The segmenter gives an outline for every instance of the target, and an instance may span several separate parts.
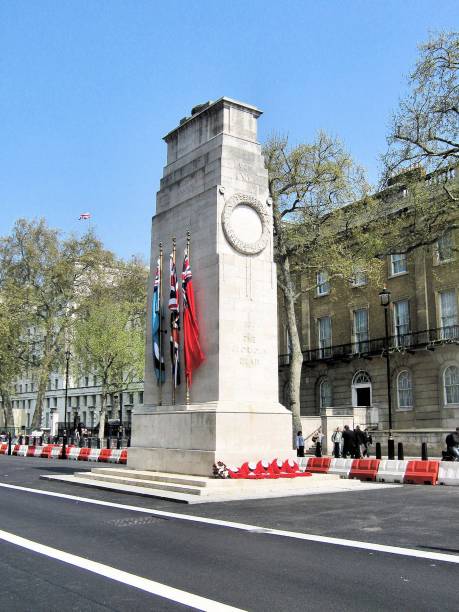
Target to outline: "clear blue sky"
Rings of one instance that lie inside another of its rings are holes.
[[[405,86],[405,78],[417,58],[417,44],[427,39],[430,32],[457,28],[459,13],[458,0],[329,0],[227,0],[171,0],[167,2],[135,0],[0,0],[0,236],[9,232],[16,218],[45,216],[51,226],[81,232],[82,222],[75,221],[81,212],[92,212],[94,228],[107,246],[123,257],[148,254],[150,223],[165,156],[165,146],[161,138],[196,104],[225,95],[254,104],[264,111],[260,124],[260,141],[274,131],[288,133],[294,141],[310,139],[319,128],[341,137],[357,161],[367,168],[371,182],[378,180],[378,155],[384,151],[388,121]]]

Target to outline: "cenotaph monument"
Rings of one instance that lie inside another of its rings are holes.
[[[277,294],[276,269],[273,259],[272,209],[268,191],[268,177],[257,136],[257,121],[262,112],[253,106],[224,97],[197,107],[164,137],[167,147],[167,162],[157,197],[156,212],[152,221],[151,260],[148,303],[144,405],[133,413],[131,446],[127,466],[137,469],[210,476],[214,462],[221,460],[228,465],[240,465],[245,461],[292,457],[292,415],[278,400]],[[206,359],[194,373],[189,399],[185,391],[183,360],[181,353],[182,381],[173,398],[169,354],[169,315],[167,311],[169,292],[169,257],[174,236],[177,244],[177,272],[180,277],[188,230],[191,237],[191,264],[201,344]],[[163,338],[166,379],[160,386],[154,372],[152,342],[152,295],[160,242],[165,254],[162,278],[164,311]]]

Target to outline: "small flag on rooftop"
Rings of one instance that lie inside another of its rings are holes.
[[[84,212],[86,213],[81,213],[78,220],[87,220],[91,218],[91,214],[88,212]]]

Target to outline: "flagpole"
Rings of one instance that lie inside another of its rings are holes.
[[[185,375],[186,383],[186,405],[190,405],[190,390],[189,379],[187,375]],[[188,259],[189,261],[190,257],[190,232],[191,231],[187,230],[187,234],[186,251]],[[186,372],[186,360],[185,362],[185,374]],[[185,335],[185,331],[184,329],[184,333]],[[184,339],[185,341],[185,336]]]
[[[163,254],[162,241],[159,244],[159,262],[160,260],[159,269],[159,405],[162,405],[162,388],[163,384],[162,367],[163,342],[162,331],[162,296],[163,292],[162,290]]]
[[[172,363],[172,374],[171,378],[172,392],[172,405],[175,405],[176,401],[176,393],[175,384],[176,374],[175,370],[176,364]],[[172,239],[172,259],[174,268],[176,268],[176,240],[175,235]],[[173,338],[172,317],[170,322],[171,326],[171,338]],[[171,354],[173,360],[173,351]],[[174,351],[173,347],[171,350]],[[178,299],[178,296],[175,297]]]

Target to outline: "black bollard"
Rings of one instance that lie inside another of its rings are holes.
[[[67,437],[65,433],[63,436],[63,439],[61,453],[60,458],[63,460],[67,459]]]
[[[319,458],[322,457],[321,444],[322,443],[318,442],[316,443],[315,456]]]
[[[376,442],[375,449],[376,459],[381,459],[382,457],[381,443],[380,442]]]
[[[96,441],[96,446],[99,450],[101,447],[101,445],[100,438],[97,438]]]
[[[43,444],[43,436],[40,436],[39,441],[39,446],[42,446]]]
[[[11,456],[11,433],[8,433],[8,455]]]
[[[28,446],[29,444],[29,438],[30,440],[29,436],[25,436],[25,439],[24,444]]]
[[[119,435],[117,439],[117,444],[116,448],[119,449],[121,449],[121,438]]]
[[[127,443],[127,447],[130,447],[131,442],[131,438],[129,437],[128,436]]]
[[[393,438],[389,438],[388,441],[388,459],[390,460],[394,460],[395,458],[395,442]]]
[[[107,438],[106,448],[109,449],[111,448],[111,439],[112,438],[108,437]]]
[[[404,460],[404,454],[403,443],[401,442],[399,442],[397,446],[397,456],[398,460]]]
[[[424,460],[428,460],[427,442],[423,442],[421,448],[421,459]]]
[[[36,447],[37,443],[37,439],[35,436],[33,439],[33,446]]]

